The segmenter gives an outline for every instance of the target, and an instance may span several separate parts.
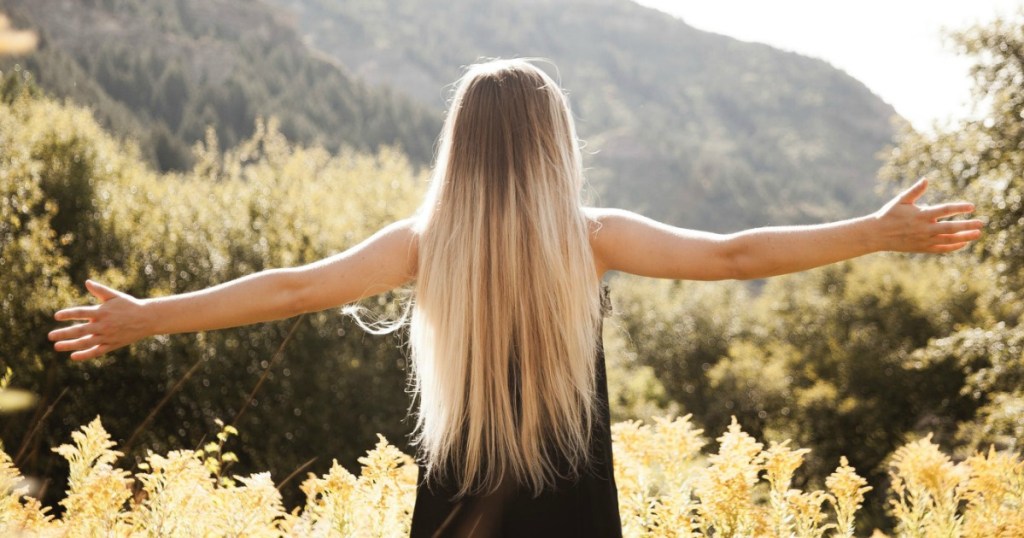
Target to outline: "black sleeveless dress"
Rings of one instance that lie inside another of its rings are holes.
[[[455,489],[433,483],[429,488],[423,480],[424,470],[421,465],[411,529],[411,538],[513,537],[536,538],[557,537],[562,538],[585,537],[589,538],[622,537],[613,467],[607,383],[604,352],[599,333],[596,373],[597,407],[596,426],[591,443],[591,465],[574,481],[564,480],[535,498],[527,491],[507,491],[484,497],[468,497],[452,503]],[[605,316],[611,311],[607,287],[602,287],[602,312]]]

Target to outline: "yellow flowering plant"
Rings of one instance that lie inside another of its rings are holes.
[[[72,434],[72,442],[53,449],[69,462],[69,486],[60,519],[33,498],[9,455],[0,449],[0,536],[248,536],[407,537],[415,499],[417,472],[416,462],[379,435],[377,445],[359,460],[361,471],[355,476],[335,461],[323,476],[309,475],[300,487],[306,497],[305,505],[287,513],[269,473],[226,477],[225,471],[234,458],[223,446],[237,431],[221,422],[217,440],[198,450],[173,450],[164,455],[149,453],[135,474],[115,466],[121,454],[98,418]],[[854,536],[856,514],[869,488],[844,457],[826,481],[827,491],[793,489],[793,478],[808,451],[782,442],[767,447],[743,431],[735,419],[718,441],[717,453],[701,455],[706,442],[687,417],[655,418],[652,425],[630,420],[612,426],[623,533],[627,537],[760,536],[793,537]],[[927,437],[900,447],[890,460],[890,502],[898,536],[1008,537],[1024,535],[1024,463],[1019,454],[991,450],[955,464]]]

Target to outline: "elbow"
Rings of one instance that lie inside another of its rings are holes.
[[[750,269],[749,264],[745,263],[742,257],[736,256],[729,256],[724,263],[723,278],[720,280],[726,280],[743,281],[756,279],[760,277],[755,272]]]
[[[765,256],[763,252],[750,248],[738,248],[728,256],[729,260],[725,263],[731,280],[745,281],[763,279],[791,272],[786,269],[783,260]]]
[[[278,284],[276,292],[279,298],[277,317],[282,318],[287,318],[306,313],[315,309],[315,291],[306,279],[301,278],[299,274],[293,269],[277,270]]]
[[[735,236],[727,236],[721,241],[717,259],[716,280],[734,280],[739,281],[759,278],[753,268],[743,238]]]
[[[729,278],[729,280],[740,281],[747,281],[763,279],[771,275],[762,274],[747,270],[739,269],[735,271],[734,275]]]
[[[728,264],[731,280],[744,281],[754,280],[762,278],[766,276],[764,267],[760,265],[749,250],[741,248],[730,254]]]

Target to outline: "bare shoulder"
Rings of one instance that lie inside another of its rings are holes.
[[[605,224],[609,222],[613,224],[624,219],[634,219],[640,217],[639,215],[630,211],[616,208],[600,207],[583,207],[582,211],[591,223],[592,233],[595,232]]]
[[[660,278],[707,280],[729,278],[728,253],[724,237],[717,234],[675,227],[627,210],[611,208],[583,208],[584,213],[590,223],[590,242],[599,274],[612,269],[638,275]]]
[[[419,219],[412,217],[408,217],[394,222],[381,230],[381,233],[390,236],[396,244],[406,252],[405,263],[406,270],[414,279],[418,269],[418,256],[421,231],[419,225]]]
[[[418,239],[420,234],[420,221],[415,217],[408,217],[393,222],[382,229],[382,232],[393,234],[411,243],[418,243]]]
[[[601,207],[583,207],[583,212],[589,223],[592,246],[596,241],[604,243],[611,237],[648,219],[636,213],[624,209]]]
[[[588,222],[590,243],[594,258],[594,261],[599,277],[607,271],[613,269],[614,254],[619,245],[623,229],[640,216],[627,210],[601,207],[586,207],[581,208]]]

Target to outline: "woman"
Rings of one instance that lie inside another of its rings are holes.
[[[85,284],[102,304],[61,310],[55,319],[85,321],[50,333],[58,351],[72,351],[71,359],[87,360],[151,335],[209,330],[284,318],[349,303],[414,282],[409,320],[421,471],[412,531],[415,536],[617,536],[621,534],[612,466],[603,353],[600,344],[603,274],[612,270],[659,278],[707,280],[760,278],[794,272],[882,250],[942,253],[959,249],[981,236],[979,220],[938,221],[974,209],[968,202],[918,208],[915,203],[928,186],[923,178],[872,215],[823,225],[764,228],[724,235],[675,228],[623,210],[581,207],[582,178],[579,149],[566,96],[550,78],[526,61],[493,61],[471,67],[460,82],[444,127],[430,190],[415,217],[393,223],[348,251],[305,266],[264,271],[195,293],[141,300],[90,281]]]

